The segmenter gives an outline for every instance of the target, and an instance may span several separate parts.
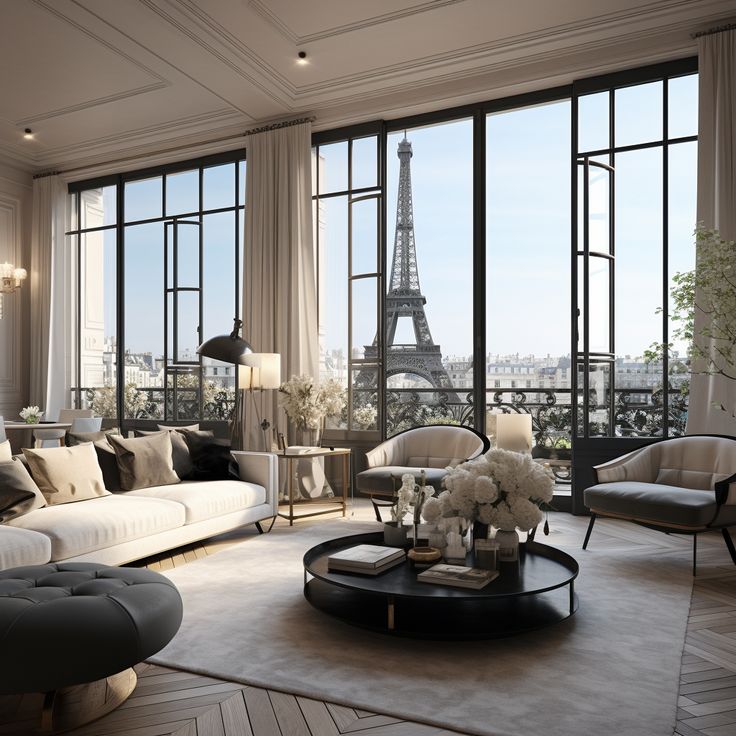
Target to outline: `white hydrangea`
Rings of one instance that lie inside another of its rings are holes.
[[[434,524],[439,520],[443,512],[442,505],[439,499],[430,497],[425,502],[422,509],[422,515],[427,523]]]
[[[446,489],[436,501],[443,517],[461,517],[471,521],[478,521],[503,529],[512,529],[516,527],[526,530],[534,528],[544,517],[539,507],[550,502],[553,496],[554,480],[548,472],[528,455],[494,448],[484,455],[464,463],[455,468],[449,468],[444,483]]]

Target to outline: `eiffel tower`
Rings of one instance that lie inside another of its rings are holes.
[[[386,378],[399,374],[411,374],[423,378],[433,387],[444,390],[453,389],[452,383],[442,363],[441,347],[433,342],[425,311],[426,298],[422,295],[419,282],[414,230],[410,161],[412,154],[411,142],[405,136],[398,146],[400,165],[395,236],[390,284],[385,303],[385,309],[387,329],[386,336]],[[406,344],[394,342],[400,317],[411,317],[415,342]],[[365,346],[365,358],[377,358],[377,337],[372,346]],[[460,401],[454,391],[448,397],[448,402]]]

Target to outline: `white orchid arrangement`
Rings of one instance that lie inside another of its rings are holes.
[[[417,484],[414,474],[406,473],[401,476],[402,485],[396,493],[394,503],[391,509],[392,520],[400,524],[410,509],[413,509],[414,523],[418,524],[423,514],[423,509],[436,491],[431,485],[426,485],[426,474],[421,470],[420,480]]]
[[[543,519],[543,510],[548,510],[553,497],[554,480],[548,470],[534,461],[529,455],[500,449],[493,449],[484,455],[449,469],[444,481],[445,490],[435,499],[429,498],[424,506],[423,515],[427,522],[435,523],[444,518],[460,517],[470,522],[475,521],[504,530],[512,530],[516,528],[527,531],[536,527]]]
[[[43,413],[38,406],[29,406],[22,409],[19,413],[20,417],[28,424],[35,424],[39,422]]]
[[[290,420],[298,427],[304,429],[319,429],[324,419],[329,416],[340,415],[345,405],[345,390],[335,379],[330,379],[317,387],[313,378],[307,375],[293,375],[291,379],[280,386],[281,403]]]

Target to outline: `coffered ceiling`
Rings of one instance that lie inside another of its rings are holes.
[[[162,149],[177,149],[180,158],[190,145],[222,138],[199,151],[234,147],[233,137],[259,123],[306,114],[314,115],[317,129],[382,117],[387,118],[569,82],[574,78],[695,53],[691,33],[736,15],[736,0],[291,0],[0,0],[0,159],[30,170],[77,167],[104,168],[105,161],[143,157]],[[308,64],[297,64],[298,51],[306,51]],[[23,139],[24,128],[32,128],[34,140]]]

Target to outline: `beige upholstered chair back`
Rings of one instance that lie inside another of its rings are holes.
[[[73,423],[76,418],[94,418],[94,411],[90,409],[66,409],[60,409],[58,421],[61,423]]]
[[[6,441],[6,437],[5,426],[3,416],[0,416],[0,442],[2,442]]]
[[[736,440],[720,437],[692,436],[677,438],[655,443],[596,467],[599,482],[635,481],[649,483],[654,483],[691,489],[712,490],[716,483],[736,473]]]
[[[367,453],[368,467],[393,466],[440,468],[456,465],[479,454],[484,446],[482,438],[463,427],[438,425],[417,428],[407,431],[387,440],[373,450]]]

